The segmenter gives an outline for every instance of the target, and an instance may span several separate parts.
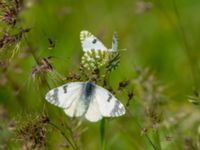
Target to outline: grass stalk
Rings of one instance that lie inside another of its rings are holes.
[[[160,135],[158,130],[156,129],[153,134],[154,140],[154,141],[156,144],[156,148],[159,150],[163,149],[161,147]]]
[[[172,4],[176,18],[177,18],[177,29],[179,32],[181,36],[181,39],[180,39],[182,43],[182,46],[185,51],[188,62],[190,66],[192,80],[194,87],[195,90],[198,90],[199,88],[198,82],[199,80],[198,74],[197,70],[198,71],[195,63],[194,58],[191,51],[191,47],[189,43],[186,35],[185,30],[182,24],[181,17],[175,0],[172,0]],[[162,0],[155,0],[155,2],[158,2],[160,10],[165,16],[172,25],[174,25],[173,19],[170,17],[164,8],[162,4]]]
[[[76,144],[75,146],[67,136],[58,126],[51,122],[49,122],[49,124],[59,131],[61,134],[66,140],[72,148],[74,150],[78,150],[78,147],[77,149]]]
[[[191,48],[188,42],[184,28],[182,24],[180,14],[178,10],[177,5],[175,0],[172,0],[173,5],[175,14],[176,15],[178,24],[178,28],[180,29],[180,33],[182,38],[183,45],[187,56],[188,58],[189,63],[191,68],[192,78],[193,76],[193,82],[196,90],[197,88],[198,90],[198,77],[196,75],[196,65],[194,63],[194,59],[191,52]]]
[[[105,150],[106,149],[106,145],[105,141],[106,143],[105,138],[105,129],[106,121],[104,117],[101,121],[100,125],[100,129],[101,141],[101,150]]]
[[[133,117],[133,119],[140,130],[141,131],[142,131],[142,127],[139,122],[138,122],[136,117],[127,109],[128,114],[132,117]],[[156,146],[147,134],[144,134],[145,137],[148,141],[154,150],[158,150],[158,148]]]

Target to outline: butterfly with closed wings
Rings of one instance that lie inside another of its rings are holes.
[[[84,67],[90,70],[96,69],[101,67],[101,66],[105,65],[106,61],[107,63],[109,59],[109,55],[111,55],[113,51],[114,52],[116,53],[118,48],[118,44],[117,33],[114,33],[112,43],[112,48],[110,49],[106,48],[102,42],[97,38],[89,32],[85,30],[84,30],[80,32],[80,38],[82,46],[84,53],[84,54],[82,57],[82,63]]]
[[[110,49],[106,48],[104,44],[97,38],[88,31],[84,30],[80,32],[80,38],[83,50],[85,52],[92,50],[92,49],[96,51],[100,50],[101,51],[111,51],[109,52],[117,51],[118,47],[118,42],[117,33],[115,32],[113,36],[112,44],[112,48]]]

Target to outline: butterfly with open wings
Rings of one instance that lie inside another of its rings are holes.
[[[56,88],[49,91],[46,95],[46,100],[52,104],[53,104],[63,109],[66,114],[71,117],[78,117],[85,116],[86,119],[92,122],[95,122],[99,120],[103,117],[117,117],[125,114],[125,109],[122,103],[120,103],[114,95],[107,90],[102,87],[99,86],[90,81],[86,81],[88,82],[74,82],[68,83]]]

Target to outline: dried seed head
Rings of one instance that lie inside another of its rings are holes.
[[[128,93],[128,100],[126,104],[126,107],[129,107],[130,105],[130,103],[134,95],[133,91],[129,92]]]
[[[148,131],[148,129],[146,128],[142,128],[141,131],[141,135],[143,135],[147,133]]]
[[[29,32],[31,30],[29,29],[24,29],[20,30],[17,34],[12,35],[8,33],[4,33],[4,34],[0,39],[0,50],[1,56],[0,54],[0,59],[5,60],[7,60],[13,58],[18,51],[19,49],[20,42],[25,33]]]
[[[12,131],[14,131],[16,128],[16,121],[12,120],[8,123],[8,129]]]
[[[132,99],[134,95],[133,91],[132,91],[128,93],[128,100],[131,100]]]
[[[200,99],[199,92],[196,90],[194,90],[193,93],[193,95],[188,96],[188,101],[194,105],[200,105]]]
[[[173,139],[173,137],[171,136],[166,136],[165,139],[167,141],[172,141]]]
[[[140,1],[142,2],[137,2],[136,4],[136,8],[135,9],[136,13],[140,14],[151,10],[153,6],[154,5],[150,2],[146,2]]]
[[[46,115],[41,115],[43,116],[39,117],[38,122],[42,124],[50,123],[48,122],[50,121],[48,116]]]
[[[128,80],[124,80],[126,81],[121,81],[118,86],[118,91],[120,91],[127,87],[129,85],[130,81]]]
[[[48,58],[42,58],[39,63],[39,64],[33,67],[32,70],[32,75],[34,76],[40,73],[47,73],[53,71],[53,66],[50,64],[49,59],[51,58],[46,57]]]
[[[6,23],[6,24],[14,26],[16,23],[20,12],[22,7],[22,1],[18,0],[6,1],[2,0],[0,3],[0,13],[1,11],[0,15],[2,19],[2,22]]]
[[[69,72],[69,73],[65,79],[64,77],[64,80],[71,81],[80,81],[81,77],[79,74],[73,72]]]
[[[52,49],[55,48],[56,43],[55,42],[55,41],[50,38],[48,38],[48,42],[49,46],[48,44],[48,49]]]
[[[197,150],[198,149],[198,145],[197,144],[194,140],[194,139],[190,137],[186,137],[184,140],[184,149],[187,150]]]
[[[2,105],[0,105],[0,119],[2,119],[6,118],[8,112],[7,112],[6,108]]]
[[[0,76],[1,80],[0,81],[0,86],[5,86],[7,84],[8,80],[8,78],[6,74],[5,73],[1,73]]]
[[[46,137],[47,131],[45,126],[49,121],[47,116],[42,116],[40,117],[34,121],[31,121],[27,123],[21,127],[15,132],[17,132],[17,136],[22,140],[23,140],[24,144],[22,147],[25,145],[29,145],[32,149],[36,149],[44,147],[46,144]]]

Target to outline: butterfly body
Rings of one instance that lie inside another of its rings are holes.
[[[62,108],[68,116],[73,117],[78,117],[85,116],[86,119],[92,122],[95,122],[99,120],[103,117],[116,117],[125,114],[125,109],[123,105],[107,90],[97,85],[90,81],[86,81],[88,82],[73,82],[65,84],[59,87],[53,89],[48,92],[45,97],[47,101],[57,106]]]
[[[91,101],[89,100],[91,99],[93,95],[95,90],[95,86],[92,82],[88,81],[89,82],[85,82],[83,91],[82,95],[84,96],[87,101]]]
[[[92,97],[93,98],[95,87],[93,83],[89,81],[84,83],[83,82],[83,86],[80,95],[81,93],[81,100],[83,101],[79,101],[79,103],[77,105],[77,109],[81,109],[82,112],[83,111],[81,114],[82,115],[86,113],[89,107],[89,105],[91,101]],[[81,110],[76,110],[76,111],[80,111]]]

